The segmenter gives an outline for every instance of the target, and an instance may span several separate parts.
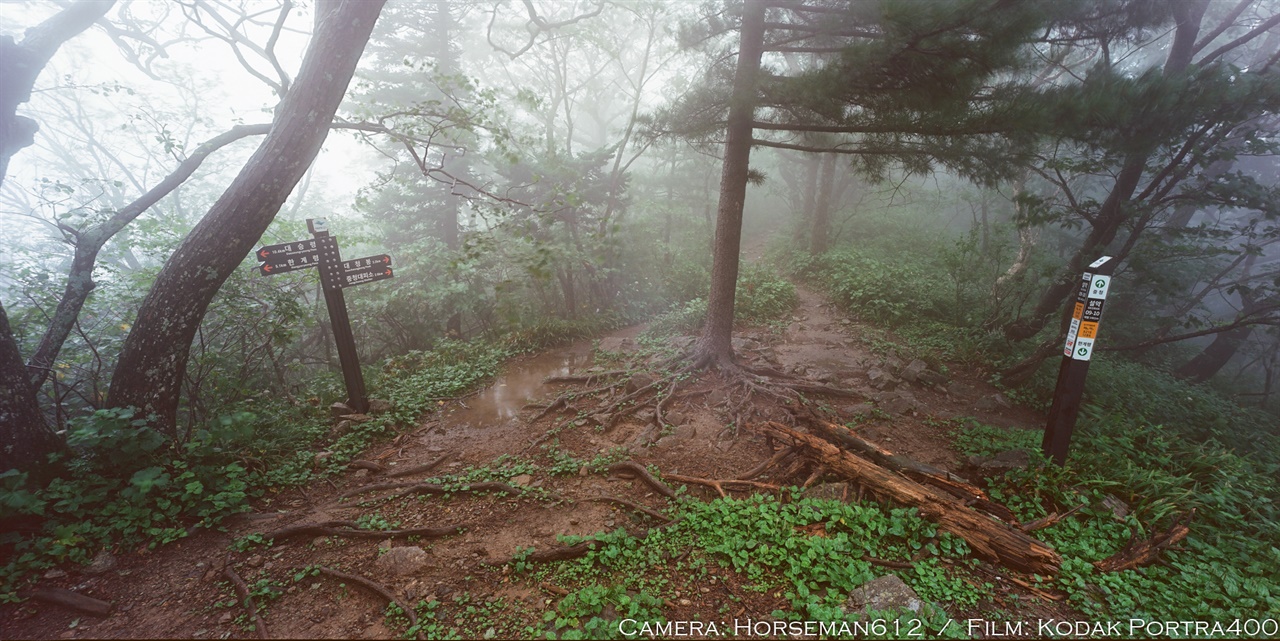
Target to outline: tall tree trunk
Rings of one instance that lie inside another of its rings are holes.
[[[765,7],[764,0],[746,0],[743,12],[739,54],[729,110],[713,251],[713,259],[707,317],[702,333],[695,347],[698,364],[728,364],[733,362],[732,334],[743,216],[752,142],[757,80],[763,48]]]
[[[20,351],[12,333],[4,308],[0,304],[0,471],[16,468],[36,469],[45,460],[45,456],[61,448],[63,443],[48,429],[36,399],[36,389],[30,384]]]
[[[798,248],[803,247],[805,233],[811,228],[817,196],[822,158],[822,154],[805,154],[805,187],[802,196],[802,209],[799,220],[795,221],[793,241]]]
[[[834,197],[834,179],[837,160],[837,154],[825,154],[822,159],[821,178],[812,217],[810,252],[814,255],[819,255],[828,251],[831,234],[831,213]]]
[[[454,47],[452,37],[456,29],[454,17],[446,0],[437,0],[431,15],[433,34],[435,38],[437,69],[441,74],[454,75],[461,73],[461,67],[458,50]],[[440,221],[442,239],[451,253],[460,250],[460,214],[461,196],[450,191],[446,198]],[[470,156],[464,155],[447,155],[443,161],[444,171],[460,180],[469,180]],[[462,338],[462,314],[455,300],[446,303],[449,315],[446,324],[446,333],[452,338]],[[446,145],[458,143],[453,138],[446,138]],[[456,282],[460,278],[455,271],[449,275]]]
[[[169,258],[141,306],[136,321],[122,349],[109,392],[109,405],[117,407],[133,406],[156,415],[160,427],[173,433],[181,388],[191,344],[211,300],[259,239],[318,153],[385,0],[322,0],[316,4],[316,28],[295,82],[277,108],[271,131],[225,192]]]

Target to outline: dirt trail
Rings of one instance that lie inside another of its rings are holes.
[[[0,607],[0,638],[172,637],[217,638],[253,636],[221,571],[228,562],[251,587],[265,580],[283,589],[268,606],[266,620],[273,637],[390,638],[403,631],[388,629],[383,616],[386,603],[363,588],[322,576],[293,582],[294,567],[321,565],[372,578],[409,603],[465,597],[468,603],[502,603],[514,612],[536,612],[554,603],[555,593],[510,580],[502,566],[519,548],[556,546],[557,535],[583,535],[643,524],[634,515],[593,499],[609,495],[657,510],[666,502],[644,483],[581,470],[550,472],[570,456],[586,462],[620,447],[631,447],[630,459],[673,473],[710,478],[734,478],[772,454],[760,435],[727,426],[723,408],[730,400],[712,373],[705,376],[665,410],[674,430],[659,430],[652,410],[641,410],[607,431],[571,426],[560,433],[554,459],[546,449],[529,448],[547,429],[573,418],[572,409],[529,424],[540,410],[529,402],[547,403],[572,385],[543,385],[544,376],[592,371],[592,341],[583,341],[510,362],[504,375],[479,394],[447,404],[424,424],[365,454],[393,471],[448,457],[438,468],[400,481],[491,467],[503,455],[520,456],[541,466],[504,480],[524,488],[521,497],[493,494],[412,497],[361,506],[375,492],[338,503],[339,494],[376,481],[367,470],[357,470],[258,502],[254,513],[231,520],[225,533],[203,532],[153,553],[142,550],[120,553],[114,568],[98,575],[74,566],[41,581],[41,587],[60,587],[116,603],[115,614],[96,620],[53,606],[28,603]],[[922,462],[954,471],[961,461],[936,419],[972,414],[992,424],[1034,426],[1035,414],[990,402],[995,390],[974,375],[953,371],[948,380],[928,385],[911,384],[900,375],[910,364],[870,351],[859,337],[859,328],[809,288],[800,286],[798,310],[782,332],[758,329],[737,333],[736,350],[784,372],[860,393],[866,402],[833,399],[821,405],[835,420],[856,422],[861,434]],[[465,532],[440,539],[396,540],[392,545],[421,551],[385,553],[374,540],[303,536],[245,552],[227,552],[231,541],[296,523],[377,518],[397,528],[464,526]],[[714,610],[722,596],[694,594],[666,614],[672,620]],[[615,352],[633,349],[638,327],[601,337],[600,347]],[[747,612],[765,618],[778,603],[766,595],[744,595]],[[898,382],[875,389],[874,371]],[[695,488],[694,495],[710,496],[710,489]]]

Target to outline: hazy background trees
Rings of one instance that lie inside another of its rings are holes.
[[[261,213],[233,245],[197,226],[223,194],[248,193],[235,179],[302,81],[294,77],[308,43],[321,35],[312,6],[191,0],[169,5],[74,3],[93,25],[68,35],[17,112],[41,125],[26,148],[17,148],[1,190],[0,297],[6,313],[0,335],[7,405],[46,435],[94,408],[138,404],[157,410],[178,440],[204,422],[271,395],[300,401],[332,392],[334,360],[313,274],[257,278],[247,247],[302,238],[304,218],[328,217],[350,256],[389,251],[398,277],[348,297],[365,363],[462,339],[497,340],[514,332],[562,333],[631,322],[708,295],[722,362],[728,362],[737,266],[713,279],[712,234],[726,234],[718,256],[735,261],[741,243],[713,213],[741,197],[748,241],[765,240],[815,270],[822,260],[863,270],[842,280],[864,319],[920,327],[962,343],[1012,384],[1046,377],[1045,359],[1057,349],[1065,282],[1098,254],[1122,258],[1102,348],[1262,406],[1276,408],[1278,291],[1276,208],[1277,6],[1271,1],[1022,2],[1015,12],[989,2],[752,2],[764,23],[755,89],[745,88],[750,162],[722,175],[744,7],[738,2],[389,2],[377,23],[316,163],[297,164]],[[189,288],[158,275],[186,243],[225,257],[185,334],[155,328],[166,318],[138,311]],[[11,4],[0,21],[10,35],[62,13],[59,5]]]

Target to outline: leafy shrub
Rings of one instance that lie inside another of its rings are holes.
[[[195,433],[180,446],[149,426],[130,409],[103,410],[73,421],[68,436],[68,446],[85,454],[67,463],[67,475],[50,480],[44,487],[29,487],[27,476],[12,469],[0,475],[0,520],[37,517],[42,526],[33,537],[12,531],[0,536],[0,546],[11,548],[10,562],[0,569],[4,584],[0,597],[11,598],[17,583],[28,571],[66,560],[85,562],[99,549],[146,542],[153,546],[186,537],[190,525],[210,527],[228,515],[244,510],[249,493],[248,470],[238,461],[237,448],[250,437],[255,416],[245,413],[222,417]]]
[[[921,318],[951,320],[951,311],[944,288],[945,275],[930,271],[924,263],[904,258],[892,259],[876,257],[855,249],[844,249],[814,257],[796,257],[792,262],[792,269],[802,276],[819,283],[842,309],[862,319],[893,326]]]

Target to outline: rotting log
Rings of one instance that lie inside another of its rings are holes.
[[[977,509],[1017,526],[1017,519],[1007,507],[991,500],[985,492],[962,477],[892,452],[859,436],[847,427],[815,419],[810,419],[805,422],[814,434],[841,447],[854,451],[881,466],[906,475],[915,480],[942,490],[958,498]]]
[[[1121,550],[1112,556],[1094,563],[1095,568],[1103,572],[1115,572],[1133,569],[1156,562],[1163,550],[1167,549],[1181,541],[1189,534],[1189,525],[1196,512],[1193,508],[1165,531],[1157,534],[1149,539],[1139,540],[1135,528],[1127,545]]]
[[[879,494],[905,506],[917,508],[921,516],[936,523],[945,531],[964,539],[979,557],[995,562],[1017,571],[1036,574],[1058,574],[1062,559],[1050,546],[1004,523],[970,509],[961,500],[849,453],[822,438],[802,433],[775,422],[766,422],[760,428],[764,432],[786,440],[799,447],[802,454],[827,466],[832,472],[846,477]]]

